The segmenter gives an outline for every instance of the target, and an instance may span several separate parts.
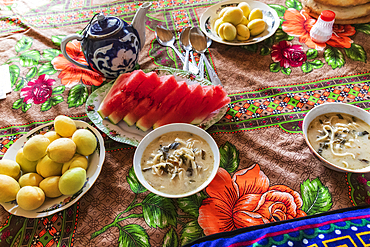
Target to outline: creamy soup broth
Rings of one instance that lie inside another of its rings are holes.
[[[187,193],[195,189],[205,182],[212,172],[214,164],[214,157],[210,146],[205,140],[198,136],[188,132],[171,132],[157,138],[148,145],[143,154],[141,162],[141,167],[143,172],[143,176],[150,185],[157,190],[166,193],[176,195]]]
[[[324,158],[330,162],[339,166],[351,169],[360,169],[370,165],[370,126],[362,120],[351,115],[340,113],[331,113],[329,114],[324,114],[314,119],[309,126],[307,131],[308,139],[314,149]]]

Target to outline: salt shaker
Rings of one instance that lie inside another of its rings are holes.
[[[324,43],[330,39],[332,35],[333,30],[332,32],[335,17],[335,13],[333,11],[327,10],[323,10],[325,11],[322,11],[317,21],[314,25],[310,31],[310,36],[313,41],[319,43]]]

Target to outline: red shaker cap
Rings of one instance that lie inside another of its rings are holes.
[[[327,22],[334,20],[335,16],[335,13],[333,11],[327,10],[325,10],[321,12],[320,16],[323,21],[329,21]]]

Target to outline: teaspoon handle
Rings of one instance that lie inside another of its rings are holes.
[[[196,67],[197,67],[196,61],[193,53],[193,50],[190,51],[190,56],[192,61],[192,65]]]
[[[185,58],[174,45],[169,46],[172,48],[180,59],[183,64],[185,63]],[[189,71],[194,74],[197,75],[199,72],[198,68],[192,64],[189,64]]]
[[[183,68],[184,71],[189,71],[189,50],[186,50],[185,55],[185,62]]]
[[[214,85],[219,85],[223,86],[218,76],[214,70],[212,66],[209,62],[205,55],[204,54],[203,52],[202,56],[204,56],[204,59],[207,70],[211,81]]]
[[[198,63],[199,75],[201,78],[204,78],[204,57],[202,52],[202,55],[201,55]]]

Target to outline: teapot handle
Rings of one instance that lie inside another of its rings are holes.
[[[63,38],[61,42],[61,51],[64,57],[70,62],[85,69],[91,70],[90,69],[88,66],[78,62],[74,60],[67,54],[66,50],[66,46],[68,42],[73,40],[76,39],[79,41],[80,41],[84,38],[81,35],[77,34],[71,34],[73,35],[69,35]]]

